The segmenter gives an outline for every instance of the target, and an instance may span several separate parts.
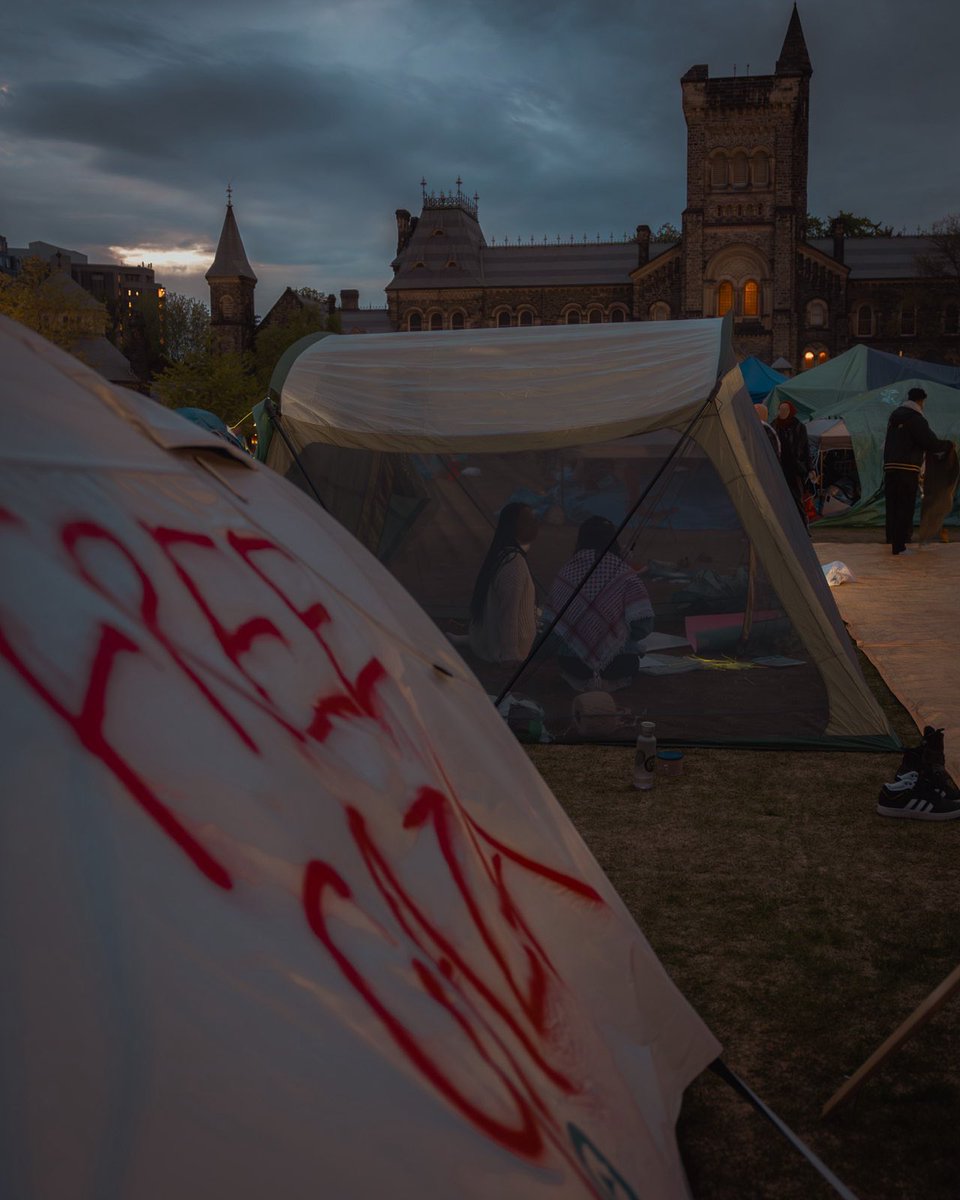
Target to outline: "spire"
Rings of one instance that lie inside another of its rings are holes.
[[[245,278],[256,283],[257,278],[247,258],[235,217],[232,201],[232,188],[228,188],[228,196],[225,216],[214,261],[204,276],[208,282],[215,279],[234,278]]]
[[[808,77],[812,76],[812,67],[803,32],[796,3],[794,3],[789,25],[776,67],[776,75],[798,75]]]

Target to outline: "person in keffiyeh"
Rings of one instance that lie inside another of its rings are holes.
[[[615,528],[609,520],[594,515],[581,525],[574,554],[560,570],[553,584],[543,615],[543,623],[550,623],[573,595],[572,601],[554,630],[560,642],[558,658],[561,672],[575,681],[593,681],[596,687],[604,681],[627,682],[638,674],[641,649],[635,644],[653,632],[654,614],[647,590],[636,572],[624,561],[620,547],[613,539]],[[595,565],[579,592],[578,587]]]

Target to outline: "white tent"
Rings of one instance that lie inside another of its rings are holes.
[[[3,319],[0,326],[5,435],[0,448],[0,688],[3,698],[0,1047],[0,1195],[26,1200],[372,1197],[682,1197],[687,1191],[673,1130],[683,1089],[718,1053],[718,1044],[671,983],[617,896],[469,672],[413,601],[341,527],[273,473],[148,400],[118,391],[54,347]]]
[[[746,643],[761,636],[788,638],[793,686],[756,675],[719,682],[696,675],[658,680],[655,694],[640,680],[630,703],[648,708],[673,739],[732,744],[807,744],[890,748],[897,743],[866,684],[815,555],[735,363],[725,320],[695,320],[318,338],[291,348],[272,383],[286,434],[330,510],[377,552],[437,621],[464,622],[470,589],[500,507],[511,499],[543,504],[544,518],[529,560],[544,581],[541,598],[575,540],[578,517],[563,508],[563,479],[595,477],[586,459],[609,460],[612,488],[602,499],[615,525],[651,477],[637,459],[667,456],[688,430],[690,442],[664,481],[634,525],[636,539],[656,525],[658,540],[649,539],[636,557],[659,560],[670,554],[674,580],[699,563],[747,595],[695,614]],[[522,677],[519,685],[542,703],[558,729],[569,712],[569,698],[549,675],[549,664],[539,680]],[[478,486],[427,480],[427,456],[437,457],[452,478],[451,459],[461,455]],[[274,435],[266,457],[269,464],[296,477],[286,445]],[[685,636],[674,596],[651,597],[659,618],[672,604],[670,637]],[[548,499],[543,480],[551,470],[560,482]],[[669,528],[670,503],[685,523]],[[499,691],[490,672],[487,691]]]

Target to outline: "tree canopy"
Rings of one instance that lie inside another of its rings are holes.
[[[0,273],[0,312],[39,333],[62,348],[73,352],[79,339],[104,335],[108,321],[107,309],[61,272],[56,272],[50,264],[37,257],[30,257],[23,260],[20,274],[14,277]]]
[[[833,229],[833,222],[837,220],[841,221],[844,236],[853,238],[872,237],[893,237],[893,227],[883,225],[867,217],[840,210],[835,217],[818,217],[812,214],[807,215],[805,232],[804,236],[809,239],[831,237]]]
[[[932,231],[927,235],[931,248],[929,253],[918,255],[916,260],[919,272],[924,276],[949,279],[954,285],[960,285],[960,213],[953,213],[933,223]]]

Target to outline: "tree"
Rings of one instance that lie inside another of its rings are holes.
[[[955,213],[935,222],[931,233],[927,235],[931,248],[930,252],[916,256],[917,270],[924,276],[948,280],[952,288],[960,288],[960,214]]]
[[[883,226],[867,217],[858,216],[842,210],[834,217],[821,218],[811,214],[807,215],[804,235],[806,239],[827,238],[832,236],[834,220],[840,220],[844,237],[858,238],[869,237],[893,237],[892,226]]]
[[[191,356],[205,351],[208,347],[210,315],[207,306],[200,301],[175,292],[166,292],[163,302],[163,348],[167,358],[174,363],[182,362]]]
[[[52,266],[40,258],[32,257],[24,259],[19,276],[13,277],[0,273],[0,312],[39,333],[62,348],[73,352],[79,340],[104,335],[108,322],[107,309],[61,272],[55,272]]]
[[[664,222],[656,231],[653,235],[653,241],[680,241],[682,237],[681,231],[676,226],[669,222]]]
[[[197,407],[209,410],[219,416],[229,425],[234,425],[242,420],[263,395],[254,373],[252,356],[235,354],[213,355],[204,351],[189,356],[180,362],[171,364],[154,382],[154,394],[169,407]]]

